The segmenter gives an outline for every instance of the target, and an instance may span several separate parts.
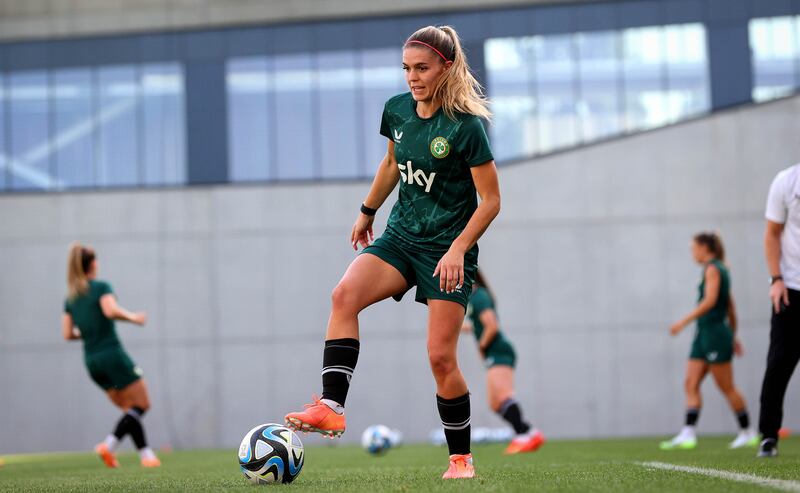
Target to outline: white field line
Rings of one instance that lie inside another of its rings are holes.
[[[800,482],[796,481],[767,478],[749,474],[712,469],[677,465],[661,462],[636,462],[635,464],[648,468],[653,468],[658,469],[696,474],[733,481],[752,484],[784,491],[800,493]]]

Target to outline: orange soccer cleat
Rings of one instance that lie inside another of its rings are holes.
[[[535,429],[525,435],[520,437],[514,438],[504,451],[504,454],[514,454],[526,452],[533,452],[539,449],[546,442],[544,435],[537,429]]]
[[[115,455],[105,443],[101,443],[95,446],[95,451],[100,458],[105,464],[108,468],[118,468],[120,465]]]
[[[160,467],[161,463],[159,459],[154,455],[148,457],[144,457],[140,459],[140,465],[145,468],[153,468]]]
[[[345,415],[337,413],[315,396],[313,396],[313,403],[304,405],[304,411],[286,414],[285,419],[287,426],[297,431],[308,432],[317,432],[331,439],[341,436],[346,427]]]
[[[455,454],[450,456],[449,468],[445,472],[442,477],[444,479],[473,478],[475,474],[474,469],[472,455],[468,454],[462,455]]]

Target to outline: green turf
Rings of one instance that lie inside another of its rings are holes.
[[[473,448],[478,479],[444,482],[439,478],[446,465],[446,449],[422,445],[411,445],[392,450],[384,457],[371,457],[357,447],[308,447],[304,467],[298,479],[289,486],[263,486],[259,488],[280,488],[284,491],[488,491],[611,491],[615,492],[668,491],[737,492],[768,491],[765,487],[679,472],[647,469],[635,463],[641,461],[656,461],[752,474],[770,478],[800,481],[800,439],[792,438],[781,442],[779,458],[757,461],[754,449],[730,451],[726,449],[727,438],[701,438],[697,449],[688,451],[659,451],[657,439],[570,441],[553,441],[545,445],[539,452],[509,457],[502,455],[501,445],[480,445]],[[24,492],[29,491],[121,492],[132,491],[254,491],[238,471],[236,450],[182,451],[162,454],[163,466],[159,469],[141,470],[133,453],[120,456],[122,467],[116,470],[107,470],[93,454],[50,454],[5,456],[6,465],[0,468],[0,491]]]

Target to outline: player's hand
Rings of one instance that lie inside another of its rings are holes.
[[[352,229],[350,243],[357,252],[359,243],[364,248],[370,245],[370,244],[374,239],[373,228],[374,216],[370,216],[360,213],[359,214]]]
[[[670,335],[675,336],[679,334],[683,329],[685,325],[684,321],[680,321],[675,323],[670,326]]]
[[[464,252],[453,248],[452,246],[439,261],[433,273],[433,277],[440,276],[440,290],[449,294],[462,287],[464,283]]]
[[[783,308],[789,306],[789,302],[788,291],[783,281],[784,280],[778,280],[772,284],[770,288],[769,295],[773,305],[774,311],[776,314],[781,312]]]
[[[744,349],[742,344],[739,338],[735,336],[734,341],[734,354],[738,357],[742,357],[744,354]]]
[[[131,319],[130,321],[135,324],[140,325],[142,326],[146,324],[147,318],[147,316],[145,312],[137,312],[132,314]]]

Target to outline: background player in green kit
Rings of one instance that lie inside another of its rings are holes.
[[[661,443],[661,449],[688,449],[696,447],[695,429],[702,403],[700,387],[705,376],[710,371],[717,385],[728,401],[731,408],[735,413],[741,430],[729,448],[754,447],[758,445],[758,436],[750,427],[749,418],[744,398],[734,384],[732,361],[734,353],[742,355],[742,345],[735,336],[737,321],[734,300],[731,292],[729,272],[724,262],[725,256],[722,241],[717,233],[700,233],[695,236],[691,245],[692,254],[696,262],[704,266],[703,277],[700,282],[697,307],[684,318],[672,325],[669,333],[676,335],[693,320],[697,320],[697,327],[688,362],[685,385],[687,407],[685,427],[673,439]]]
[[[139,452],[141,466],[146,467],[160,467],[160,461],[148,446],[141,420],[150,405],[147,389],[140,370],[126,353],[116,333],[114,321],[120,320],[142,325],[146,323],[146,313],[131,313],[118,305],[110,284],[97,279],[98,265],[94,250],[76,242],[70,246],[67,275],[69,293],[66,300],[62,320],[62,335],[67,340],[83,340],[84,362],[92,380],[106,392],[109,399],[124,412],[113,433],[107,436],[105,440],[96,446],[95,450],[108,467],[120,467],[113,450],[125,435],[130,434]]]
[[[450,453],[450,465],[442,478],[468,478],[474,475],[470,445],[470,405],[468,389],[457,363],[457,343],[476,269],[478,253],[477,241],[500,210],[500,196],[496,168],[481,118],[490,116],[480,86],[470,72],[456,31],[450,27],[427,26],[412,34],[404,44],[402,65],[410,92],[391,98],[385,105],[379,133],[388,139],[387,151],[351,232],[350,242],[356,250],[359,244],[365,248],[350,265],[332,294],[332,308],[327,330],[322,373],[323,395],[304,411],[286,414],[287,424],[303,431],[315,431],[335,437],[345,430],[344,403],[359,351],[358,313],[368,306],[391,296],[398,300],[416,285],[415,300],[428,305],[428,354],[437,389],[437,403]],[[374,215],[399,182],[399,194],[383,235],[371,244]],[[475,192],[482,198],[479,206]]]
[[[465,323],[464,330],[473,332],[478,344],[478,348],[487,368],[487,383],[488,397],[490,408],[509,423],[515,431],[516,436],[505,450],[506,454],[536,451],[545,441],[544,435],[537,429],[533,428],[524,420],[520,406],[514,397],[514,372],[516,355],[512,345],[500,330],[498,317],[496,313],[494,297],[480,269],[476,273],[476,278],[467,311],[471,324]]]

